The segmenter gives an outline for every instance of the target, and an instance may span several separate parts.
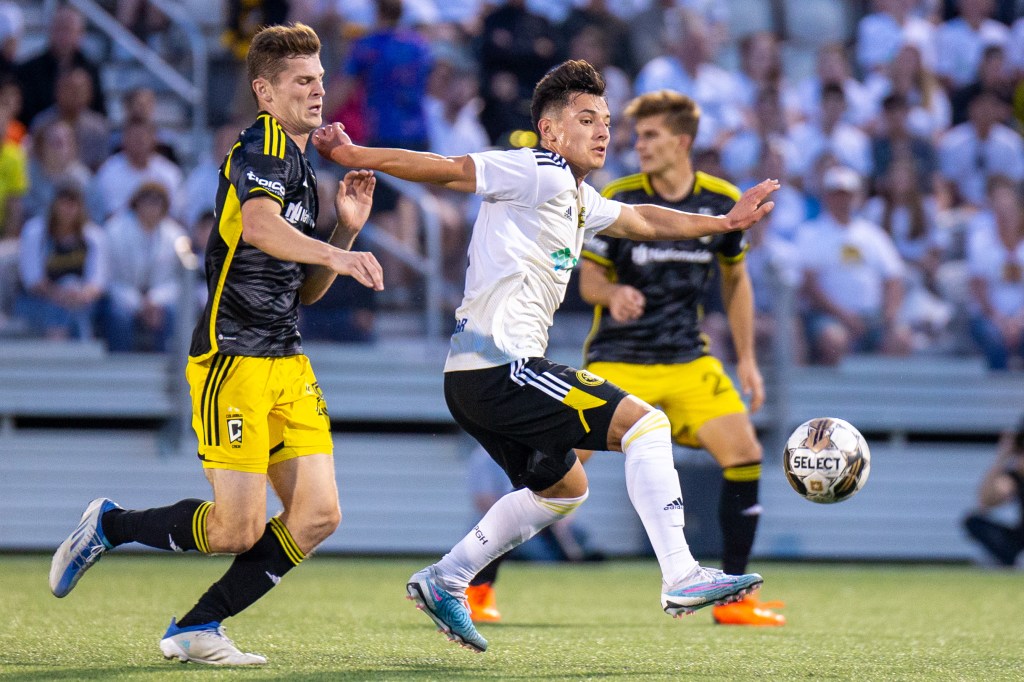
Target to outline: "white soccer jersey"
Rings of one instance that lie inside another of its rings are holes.
[[[463,301],[456,313],[456,323],[445,372],[496,367],[523,358],[544,356],[548,341],[548,332],[555,312],[563,300],[573,267],[577,264],[583,242],[617,220],[622,204],[606,199],[586,183],[577,184],[564,158],[552,151],[532,149],[471,153],[476,169],[476,193],[484,198],[469,245],[469,264]]]

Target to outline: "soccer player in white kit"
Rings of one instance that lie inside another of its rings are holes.
[[[485,447],[517,488],[497,501],[478,523],[443,559],[411,576],[407,593],[450,639],[470,649],[485,651],[487,642],[474,627],[464,599],[468,582],[488,563],[576,509],[588,497],[588,480],[573,448],[624,452],[628,494],[644,525],[662,570],[662,608],[673,617],[740,598],[763,582],[757,573],[734,576],[700,566],[690,552],[684,535],[682,494],[673,463],[670,421],[659,411],[593,374],[552,362],[544,357],[553,316],[561,302],[584,241],[596,233],[639,240],[696,238],[750,227],[774,207],[767,198],[780,184],[768,179],[747,191],[725,216],[690,214],[652,205],[629,205],[606,200],[583,179],[604,164],[611,125],[602,76],[586,61],[573,60],[552,69],[535,87],[531,110],[542,148],[481,152],[453,158],[409,150],[357,147],[337,123],[318,128],[311,139],[322,155],[346,167],[375,169],[409,181],[425,182],[480,195],[484,200],[471,237],[465,296],[458,310],[445,371],[445,399],[456,421]]]

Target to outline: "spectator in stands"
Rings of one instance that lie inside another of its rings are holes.
[[[26,154],[21,145],[5,138],[0,138],[0,240],[18,237],[21,228],[23,217],[23,197],[28,188],[28,175]],[[0,131],[6,131],[9,124],[17,114],[16,107],[18,103],[16,99],[7,97],[0,97]]]
[[[845,116],[848,107],[844,87],[835,83],[827,83],[822,89],[820,117],[816,121],[810,120],[794,126],[790,132],[789,143],[800,152],[789,159],[791,174],[802,176],[805,184],[810,182],[809,175],[814,172],[814,161],[826,153],[832,154],[843,166],[848,166],[864,177],[870,174],[872,169],[871,146],[870,139],[862,129],[848,122]]]
[[[106,237],[102,230],[88,219],[82,186],[73,180],[65,180],[56,190],[54,199],[47,211],[27,221],[19,242],[19,271],[23,291],[16,304],[16,314],[27,321],[34,331],[50,339],[93,339],[93,326],[96,310],[107,283]]]
[[[759,94],[767,89],[778,93],[779,101],[787,123],[796,119],[799,114],[796,92],[786,80],[782,60],[781,42],[774,32],[766,31],[758,31],[745,36],[739,41],[740,63],[740,71],[736,76],[740,89],[740,98],[748,112],[748,118],[756,105]]]
[[[939,170],[953,196],[955,204],[966,203],[976,207],[984,206],[987,179],[995,175],[1004,175],[1015,181],[1024,180],[1024,142],[1020,134],[1002,123],[1008,116],[1008,107],[994,92],[982,91],[975,95],[968,105],[968,121],[952,128],[944,134],[939,143]]]
[[[831,42],[818,48],[815,73],[799,82],[796,89],[797,105],[804,119],[813,122],[819,119],[823,106],[822,100],[825,89],[829,84],[841,86],[846,102],[845,121],[855,125],[864,125],[871,117],[871,98],[861,82],[854,77],[845,46]]]
[[[1024,421],[1014,429],[1004,432],[999,439],[995,460],[985,474],[979,487],[976,507],[963,521],[964,529],[1002,566],[1010,567],[1015,565],[1017,558],[1024,549]],[[1008,503],[1017,507],[1018,522],[1011,526],[994,519],[994,511]]]
[[[376,338],[376,300],[371,290],[361,285],[350,277],[339,277],[320,299],[312,305],[302,305],[299,310],[299,329],[304,340],[320,340],[341,343],[372,343]],[[338,224],[335,200],[339,184],[337,177],[331,169],[320,171],[317,176],[317,191],[320,209],[315,227],[318,239],[327,241]],[[349,250],[363,250],[365,245],[357,238]]]
[[[1011,103],[1014,97],[1017,81],[1006,59],[1006,51],[1002,46],[992,45],[984,49],[976,81],[954,91],[951,96],[952,124],[958,125],[967,121],[969,104],[976,94],[984,90],[994,92],[1007,103]],[[1020,37],[1024,41],[1024,33]]]
[[[605,40],[603,46],[608,54],[605,63],[613,65],[623,74],[635,74],[640,65],[634,63],[632,57],[630,26],[625,20],[614,14],[609,5],[618,4],[613,0],[577,0],[560,27],[560,31],[567,36],[576,36],[585,29],[593,27],[599,29]]]
[[[188,174],[179,191],[174,197],[172,203],[172,214],[181,224],[186,226],[195,224],[201,214],[215,209],[219,180],[220,165],[237,139],[244,125],[236,123],[227,123],[217,128],[213,137],[212,144],[204,148],[197,163]]]
[[[89,187],[93,177],[92,173],[79,158],[74,131],[68,123],[60,119],[52,119],[35,131],[32,141],[32,149],[29,161],[29,188],[25,198],[25,217],[30,218],[47,214],[51,203],[56,195],[58,187],[69,181],[73,181],[81,188]],[[102,202],[100,197],[93,192],[85,199],[89,216],[95,221],[102,213]]]
[[[465,55],[451,49],[437,52],[425,103],[430,141],[429,151],[445,156],[452,157],[486,150],[491,144],[479,118],[482,102],[478,96],[479,82],[471,60]],[[445,298],[457,304],[456,298],[462,287],[470,227],[480,204],[479,197],[428,185],[428,190],[438,199],[439,217],[441,221],[443,258],[442,271],[447,287]]]
[[[174,328],[173,322],[179,295],[179,276],[175,241],[185,236],[184,229],[169,217],[170,194],[162,183],[149,181],[139,185],[132,194],[128,206],[108,220],[105,226],[108,238],[109,264],[109,287],[105,315],[106,337],[111,351],[166,351]]]
[[[953,315],[952,306],[942,300],[937,281],[938,270],[949,248],[948,233],[937,228],[937,205],[934,197],[920,192],[915,161],[909,157],[900,157],[893,161],[879,183],[879,194],[867,201],[861,214],[868,221],[881,227],[889,235],[906,266],[904,281],[904,305],[899,317],[912,327],[915,350],[927,350],[941,339]]]
[[[795,241],[799,226],[809,219],[808,208],[809,200],[797,183],[785,181],[790,175],[788,168],[788,159],[795,152],[780,139],[770,139],[762,148],[759,161],[747,178],[738,183],[743,191],[756,184],[757,178],[768,177],[784,179],[781,187],[773,195],[775,207],[766,226],[773,236],[790,243]]]
[[[193,253],[197,256],[198,265],[195,275],[195,284],[194,289],[196,306],[195,311],[196,320],[200,316],[208,300],[209,291],[206,284],[205,263],[206,250],[210,237],[217,225],[217,217],[212,207],[198,215],[190,225],[189,236]]]
[[[531,131],[530,101],[534,84],[565,57],[561,34],[545,17],[530,10],[525,0],[509,0],[502,5],[494,8],[484,18],[480,40],[481,91],[484,101],[481,120],[492,142],[504,146],[510,132],[517,130]]]
[[[701,108],[701,125],[694,143],[695,148],[718,147],[743,125],[743,105],[738,81],[732,73],[714,64],[711,39],[707,24],[700,15],[685,10],[668,13],[665,29],[666,45],[665,53],[644,65],[634,82],[634,90],[637,95],[660,90],[673,90],[693,98]]]
[[[428,138],[423,103],[431,67],[431,57],[428,44],[417,31],[399,26],[403,10],[403,0],[376,0],[377,20],[374,30],[364,37],[353,42],[339,82],[331,87],[324,105],[325,110],[332,111],[347,99],[358,82],[366,93],[366,112],[368,124],[368,146],[401,147],[423,151],[427,150]]]
[[[33,134],[47,124],[58,119],[67,122],[73,129],[80,158],[93,172],[110,156],[110,128],[106,117],[89,108],[89,103],[93,97],[93,85],[87,70],[74,66],[60,75],[57,80],[54,103],[34,117],[31,127]]]
[[[18,53],[19,43],[24,31],[24,15],[18,3],[7,0],[1,0],[0,5],[0,76],[13,75],[16,69],[15,62]]]
[[[936,63],[935,44],[935,29],[932,23],[914,13],[915,0],[874,0],[875,11],[862,17],[858,23],[856,41],[856,64],[866,76],[874,72],[883,72],[903,46],[912,45],[917,48],[925,65],[933,69]]]
[[[60,76],[74,68],[84,68],[92,85],[89,107],[104,116],[106,112],[97,66],[82,52],[81,46],[85,33],[85,20],[77,10],[68,5],[60,4],[54,12],[49,29],[49,41],[43,52],[20,65],[18,69],[18,76],[24,96],[24,105],[19,118],[26,125],[30,127],[35,116],[54,103],[55,87]]]
[[[152,88],[141,86],[129,89],[122,97],[123,120],[127,121],[135,119],[146,120],[152,122],[156,129],[156,151],[167,158],[173,163],[180,165],[175,147],[174,135],[172,131],[159,125],[156,119],[157,107],[157,97],[155,92]],[[114,154],[123,150],[123,130],[113,130],[110,140],[110,148]]]
[[[917,175],[918,188],[920,192],[932,192],[934,188],[935,174],[937,170],[937,158],[935,146],[927,139],[915,134],[910,130],[909,123],[910,108],[903,94],[893,93],[885,97],[882,102],[880,116],[873,125],[874,135],[871,142],[872,166],[872,186],[877,189],[881,177],[887,174],[893,161],[898,158],[908,158],[913,160]]]
[[[997,175],[988,180],[989,211],[977,215],[968,232],[967,257],[970,280],[970,327],[972,336],[984,354],[991,370],[1009,369],[1011,358],[1018,363],[1024,355],[1024,193],[1019,180]]]
[[[109,157],[98,169],[95,179],[96,191],[101,192],[104,200],[104,214],[107,218],[124,208],[140,186],[148,181],[161,184],[169,196],[174,196],[182,183],[182,171],[165,157],[156,152],[156,130],[153,122],[143,119],[131,119],[124,126],[124,150]]]
[[[835,166],[825,172],[822,183],[824,212],[821,217],[801,227],[797,241],[803,275],[802,291],[807,307],[807,335],[814,361],[827,365],[836,365],[850,352],[880,351],[887,354],[902,355],[912,350],[910,330],[899,317],[903,299],[904,265],[892,240],[882,229],[855,214],[855,204],[861,191],[861,177],[849,167]]]
[[[0,108],[13,113],[8,116],[9,120],[6,130],[0,130],[0,138],[16,144],[24,144],[27,137],[27,128],[17,117],[22,107],[22,97],[20,85],[13,74],[0,72]]]
[[[907,125],[913,134],[934,141],[950,126],[951,115],[949,98],[937,78],[922,62],[920,50],[914,45],[906,45],[900,48],[884,72],[873,73],[864,84],[871,98],[873,112],[878,110],[878,104],[891,94],[901,95],[909,106]]]
[[[753,185],[752,174],[769,146],[774,146],[788,157],[795,157],[796,150],[789,141],[790,131],[779,90],[769,86],[758,92],[753,105],[753,114],[751,123],[739,131],[722,146],[722,164],[728,175],[739,184]]]
[[[936,38],[937,62],[935,70],[949,91],[966,86],[977,79],[978,71],[984,49],[991,45],[1007,46],[1010,35],[1009,27],[991,17],[995,10],[995,0],[958,0],[959,16],[943,22],[937,30]]]
[[[1011,36],[1007,44],[1007,64],[1011,79],[1017,82],[1024,78],[1024,16],[1022,16],[1014,22],[1011,29]]]

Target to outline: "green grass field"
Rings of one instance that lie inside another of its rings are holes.
[[[505,622],[480,628],[491,644],[488,652],[479,655],[448,643],[404,597],[404,581],[423,561],[316,557],[295,571],[265,599],[229,622],[229,633],[243,649],[267,654],[271,663],[262,669],[216,669],[164,661],[156,644],[172,615],[181,615],[228,564],[226,558],[113,555],[104,559],[65,600],[54,599],[47,589],[48,556],[0,556],[0,680],[286,679],[291,680],[794,680],[1024,680],[1024,575],[1012,572],[947,566],[756,564],[766,578],[765,599],[785,599],[789,624],[783,628],[759,629],[716,626],[707,611],[676,621],[659,611],[659,575],[654,561],[610,562],[580,566],[512,563],[501,574],[499,601]]]

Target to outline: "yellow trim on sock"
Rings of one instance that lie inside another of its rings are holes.
[[[210,552],[207,530],[207,518],[213,506],[212,502],[207,501],[201,504],[196,510],[193,515],[192,522],[192,532],[194,541],[199,552],[207,554]]]
[[[723,478],[728,481],[737,482],[746,482],[759,480],[761,476],[762,464],[757,462],[757,464],[743,465],[734,467],[730,467],[723,469]]]
[[[280,518],[275,516],[269,520],[270,527],[283,549],[288,558],[292,561],[293,565],[297,565],[304,560],[305,555],[295,542],[287,528]]]
[[[623,443],[623,449],[627,447],[638,438],[660,428],[670,429],[670,424],[668,418],[662,413],[653,412],[639,421],[650,420],[650,423],[644,425],[637,431],[628,437]],[[657,415],[652,417],[649,415]]]

